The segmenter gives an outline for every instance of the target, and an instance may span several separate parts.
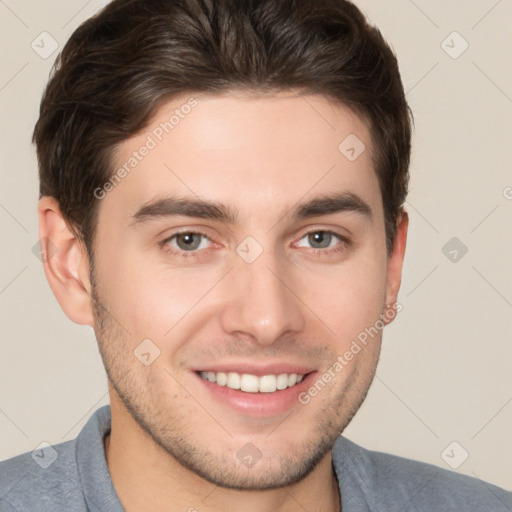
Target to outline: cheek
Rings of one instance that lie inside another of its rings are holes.
[[[202,299],[222,276],[222,272],[217,276],[216,270],[173,268],[160,261],[150,261],[134,253],[126,252],[123,257],[109,260],[104,259],[98,273],[98,281],[101,285],[100,295],[118,322],[122,324],[134,340],[149,338],[155,340],[168,340],[172,335],[173,328],[179,329],[184,318],[196,314],[204,306]]]
[[[301,298],[330,329],[338,350],[342,350],[365,329],[375,324],[382,312],[386,288],[386,263],[385,258],[378,259],[374,258],[359,258],[348,261],[336,268],[324,269],[320,271],[305,273],[301,278]]]

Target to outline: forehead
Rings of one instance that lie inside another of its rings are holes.
[[[347,191],[360,195],[373,204],[380,202],[380,195],[372,158],[371,134],[362,119],[348,108],[319,95],[302,95],[288,91],[268,96],[233,92],[221,95],[185,95],[172,99],[159,107],[148,126],[135,136],[120,144],[115,154],[114,174],[123,168],[122,177],[103,202],[116,209],[124,209],[124,216],[147,201],[169,193],[232,204],[241,212],[257,208],[271,215],[276,213],[275,207],[288,208],[301,199],[334,192]]]

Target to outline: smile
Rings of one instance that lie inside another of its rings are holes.
[[[215,372],[211,371],[205,372],[199,372],[200,377],[204,380],[218,385],[224,387],[248,393],[272,393],[292,387],[300,383],[304,379],[304,374],[291,373],[272,374],[260,376],[244,373],[242,374],[234,372]]]

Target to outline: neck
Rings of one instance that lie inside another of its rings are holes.
[[[309,475],[299,482],[282,488],[259,491],[248,491],[220,488],[185,468],[145,433],[117,400],[111,400],[112,422],[111,432],[105,439],[105,456],[114,487],[126,512],[141,510],[149,512],[172,512],[185,510],[191,512],[217,512],[225,510],[243,510],[247,512],[290,512],[319,509],[328,512],[337,512],[341,510],[339,488],[332,465],[331,452],[327,454]]]

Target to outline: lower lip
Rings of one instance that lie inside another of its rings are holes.
[[[270,393],[250,393],[229,388],[226,386],[220,386],[204,379],[194,372],[197,379],[205,386],[207,391],[218,401],[229,406],[237,411],[246,415],[250,415],[258,417],[267,417],[282,414],[289,410],[294,406],[300,403],[298,399],[299,394],[307,390],[314,378],[317,371],[306,374],[301,382],[284,390],[280,390]]]

